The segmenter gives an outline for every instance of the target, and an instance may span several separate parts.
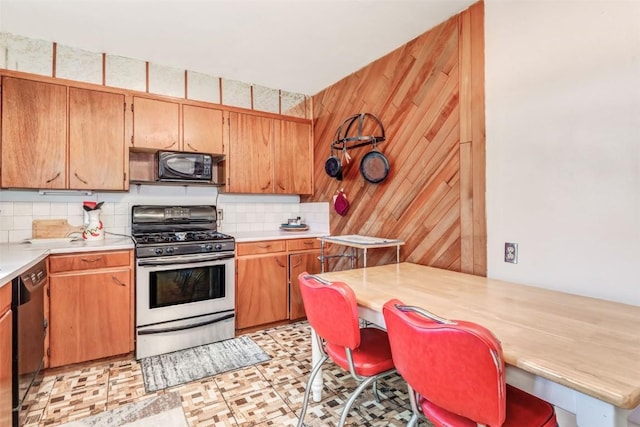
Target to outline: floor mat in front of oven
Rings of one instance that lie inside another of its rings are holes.
[[[270,356],[248,336],[240,337],[146,358],[140,360],[145,388],[147,392],[151,392],[182,384],[221,373],[249,366],[270,360]]]

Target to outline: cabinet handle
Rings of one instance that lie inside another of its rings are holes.
[[[312,245],[315,243],[312,241],[304,241],[303,244],[306,245]]]
[[[295,268],[302,264],[302,262],[300,258],[298,258],[297,262],[291,267],[294,268]]]
[[[271,186],[271,182],[269,180],[266,185],[263,187],[261,187],[261,190],[265,190]]]
[[[200,151],[199,150],[195,148],[189,143],[187,143],[187,145],[192,151],[196,152]]]
[[[102,260],[102,257],[99,257],[91,259],[87,258],[81,258],[81,261],[88,263],[92,263],[97,262]]]
[[[281,267],[283,268],[286,266],[282,264],[279,259],[276,259],[276,264]]]
[[[259,245],[257,246],[261,249],[267,249],[271,247],[271,244],[267,244],[265,245]]]
[[[285,188],[282,184],[278,182],[277,186],[278,184],[278,186],[281,190],[285,190]]]
[[[74,171],[74,176],[83,183],[87,185],[88,185],[88,182],[79,177],[77,173],[75,172]]]
[[[112,281],[116,284],[120,286],[126,286],[126,284],[120,281],[116,276],[112,276]]]
[[[60,172],[59,172],[51,179],[46,181],[46,183],[49,183],[55,180],[60,176]]]
[[[175,144],[176,146],[176,142],[175,141],[173,142],[167,146],[163,147],[166,148],[170,148],[174,146]]]

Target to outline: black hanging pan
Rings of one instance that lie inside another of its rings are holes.
[[[342,180],[342,165],[341,161],[334,153],[333,148],[331,148],[331,155],[325,162],[325,171],[327,175],[338,180]]]
[[[364,155],[360,163],[360,173],[367,182],[374,184],[384,181],[388,175],[390,167],[389,162],[385,155],[376,149],[376,142],[374,141],[372,150]]]

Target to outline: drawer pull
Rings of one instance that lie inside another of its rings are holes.
[[[112,281],[116,284],[120,286],[126,286],[126,284],[120,281],[116,276],[112,276]]]
[[[315,243],[312,241],[304,241],[303,244],[306,245],[312,245]]]
[[[268,245],[259,245],[257,246],[261,249],[267,249],[271,247],[271,244],[266,244]]]
[[[97,257],[92,259],[86,258],[81,258],[81,261],[88,263],[92,263],[97,262],[102,260],[102,257]]]

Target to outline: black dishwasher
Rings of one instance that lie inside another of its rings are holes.
[[[13,426],[17,427],[23,424],[26,414],[22,409],[25,398],[35,380],[39,376],[44,360],[44,343],[47,327],[44,316],[44,291],[48,280],[46,262],[42,260],[12,281],[13,340],[13,400]]]

